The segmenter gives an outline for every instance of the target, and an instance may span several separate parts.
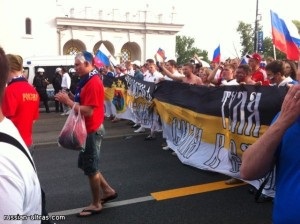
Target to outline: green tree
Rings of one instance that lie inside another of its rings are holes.
[[[264,50],[263,54],[265,58],[271,56],[269,57],[274,57],[274,51],[273,42],[271,38],[269,37],[265,37],[263,42],[264,46]],[[285,59],[286,57],[286,55],[277,49],[275,47],[276,59]]]
[[[238,26],[237,31],[240,35],[240,43],[242,47],[241,52],[241,56],[242,56],[248,53],[253,52],[254,46],[254,28],[250,25],[252,24],[247,24],[241,21],[240,21]]]
[[[189,37],[185,36],[176,36],[176,50],[175,48],[177,60],[177,64],[181,65],[186,63],[190,61],[194,56],[196,54],[205,61],[208,61],[208,52],[204,50],[203,51],[195,47],[194,46],[195,41],[194,38]]]
[[[298,30],[299,35],[300,33],[300,21],[296,20],[292,20],[293,24],[294,23]]]
[[[242,47],[241,54],[241,56],[245,55],[245,54],[253,52],[254,46],[254,29],[251,24],[247,24],[241,21],[240,21],[238,26],[237,31],[240,35],[240,43]],[[263,40],[263,44],[264,50],[262,54],[264,58],[269,57],[274,57],[274,51],[272,39],[269,37],[265,37]],[[275,49],[276,55],[276,59],[285,59],[286,55],[282,52],[277,49]],[[262,30],[262,29],[261,25],[260,27],[259,25],[258,30]],[[300,26],[300,21],[299,24]]]

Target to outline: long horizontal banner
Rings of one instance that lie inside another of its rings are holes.
[[[280,88],[276,87],[254,86],[247,85],[215,87],[197,86],[169,81],[164,81],[157,84],[142,82],[130,77],[126,77],[127,83],[127,105],[130,109],[131,113],[127,113],[128,119],[141,121],[150,126],[155,123],[153,118],[156,113],[159,115],[164,137],[167,141],[169,147],[177,153],[178,157],[182,163],[201,169],[222,173],[235,178],[240,178],[239,171],[242,153],[264,133],[270,124],[273,118],[279,111],[285,95],[288,90],[284,87]],[[274,176],[267,185],[264,192],[272,197],[274,193]],[[258,188],[263,180],[263,179],[249,182],[253,185]]]
[[[120,118],[131,120],[135,122],[146,128],[150,128],[156,123],[158,118],[157,114],[153,113],[153,97],[152,95],[156,86],[154,83],[147,82],[139,80],[127,75],[118,78],[114,78],[105,76],[103,78],[103,82],[105,89],[105,98],[107,106],[113,106],[112,111],[115,111],[117,117]],[[121,101],[122,106],[119,105]]]

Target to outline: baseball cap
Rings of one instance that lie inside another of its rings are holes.
[[[136,60],[131,63],[139,67],[141,66],[141,62],[137,60]]]
[[[60,72],[62,70],[59,66],[58,68],[56,68],[55,72]]]
[[[251,58],[257,60],[259,62],[261,62],[262,58],[258,53],[254,53],[251,55],[246,55],[247,58]]]
[[[115,68],[119,68],[121,71],[125,71],[127,69],[122,65],[119,64],[115,66]]]

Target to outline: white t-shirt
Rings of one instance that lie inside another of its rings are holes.
[[[148,71],[145,75],[144,77],[144,81],[151,82],[158,82],[160,78],[163,78],[164,77],[160,72],[156,71],[152,74]]]
[[[133,68],[131,68],[128,72],[127,70],[127,74],[130,76],[134,77],[135,70],[134,72]]]
[[[179,70],[175,70],[173,74],[174,76],[179,77],[183,77],[185,76],[177,71]],[[173,79],[172,79],[166,75],[164,75],[164,79],[166,80],[173,81]]]
[[[0,141],[0,223],[21,224],[33,224],[40,223],[42,220],[35,220],[31,219],[30,215],[41,215],[41,190],[39,180],[37,174],[28,159],[20,149],[8,143],[4,143]],[[9,119],[6,118],[0,122],[0,132],[3,132],[12,136],[21,143],[30,155],[28,150],[17,129]],[[5,220],[10,214],[12,218],[16,218],[20,220]],[[20,217],[16,217],[19,213]]]
[[[62,76],[62,80],[61,87],[63,88],[70,89],[71,83],[71,79],[69,74],[68,73],[64,73]]]
[[[228,86],[237,85],[241,85],[235,80],[237,79],[233,79],[229,81],[223,80],[221,81],[221,85]]]
[[[280,83],[279,83],[278,87],[281,86],[285,86],[290,83],[294,81],[291,77],[287,77]]]

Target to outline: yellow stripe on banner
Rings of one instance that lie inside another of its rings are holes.
[[[225,181],[218,181],[220,182],[216,182],[198,185],[180,188],[169,190],[151,193],[151,196],[157,200],[157,201],[170,199],[173,198],[186,196],[196,194],[208,192],[213,191],[230,188],[237,187],[247,184],[247,183],[236,184],[234,185],[229,185],[225,184]]]

